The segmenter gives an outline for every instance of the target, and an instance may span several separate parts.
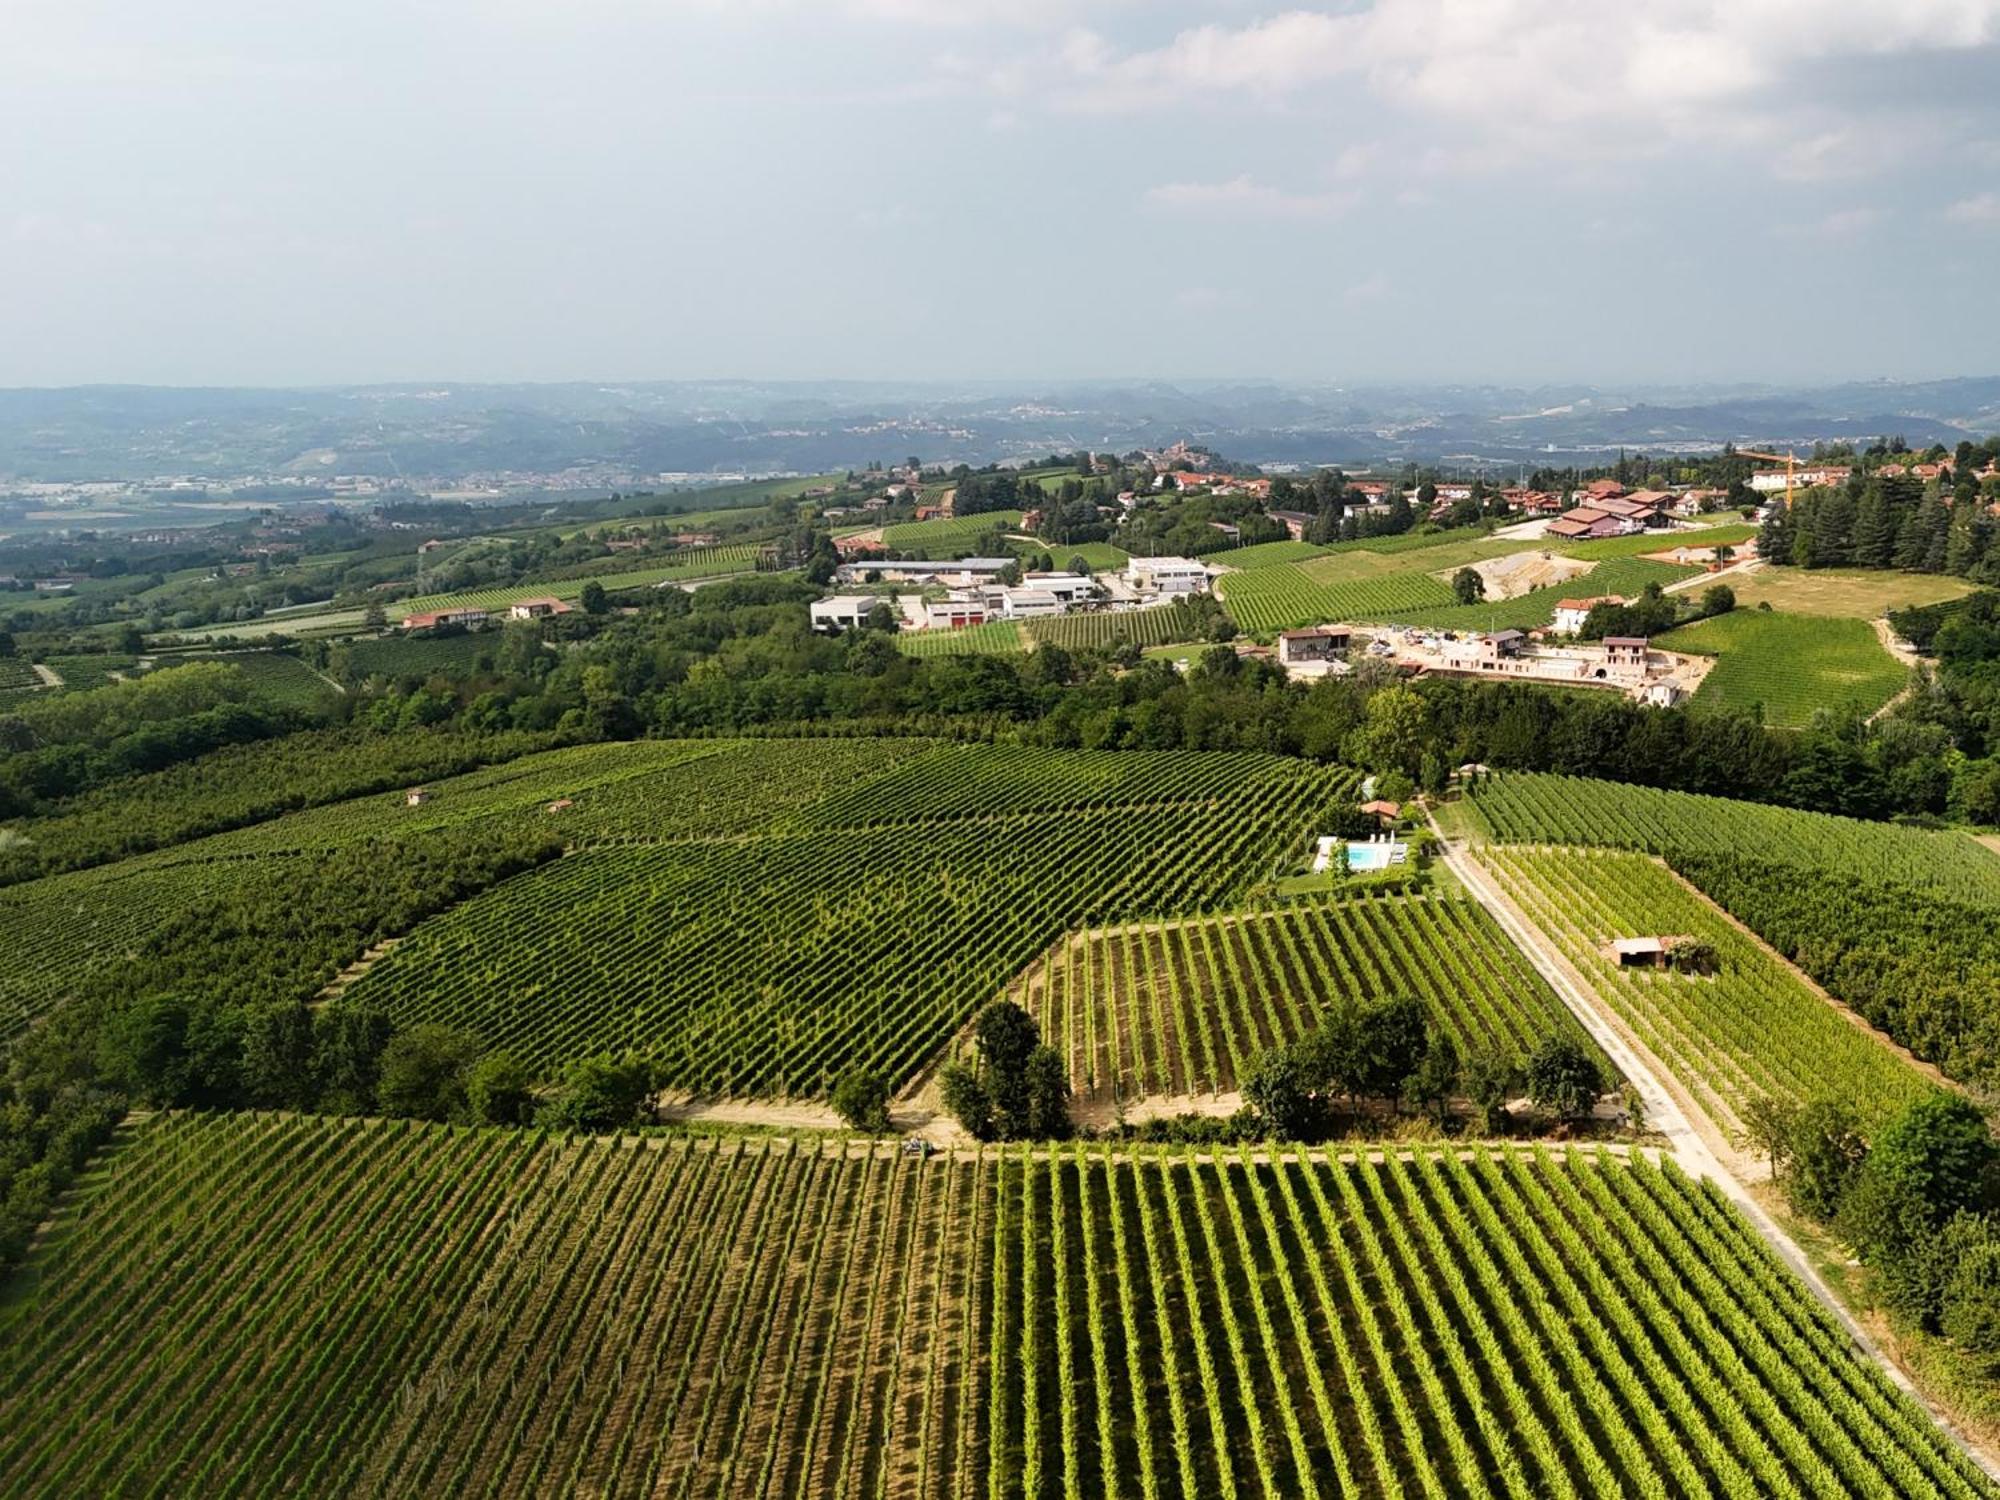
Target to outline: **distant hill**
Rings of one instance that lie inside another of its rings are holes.
[[[546,475],[597,467],[644,477],[668,472],[821,471],[918,455],[927,461],[980,463],[1086,448],[1122,452],[1188,438],[1249,462],[1363,464],[1406,461],[1509,464],[1588,459],[1623,447],[1655,451],[1712,449],[1722,444],[1795,445],[1900,435],[1917,447],[2000,431],[2000,376],[1913,383],[1858,383],[1817,388],[1349,387],[1248,383],[1107,382],[1050,386],[707,382],[611,384],[376,386],[287,389],[100,387],[0,390],[0,482],[127,480],[164,475],[369,474],[435,482],[500,471]]]

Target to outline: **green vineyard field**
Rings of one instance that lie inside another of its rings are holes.
[[[1416,571],[1354,581],[1325,584],[1316,583],[1294,566],[1271,566],[1223,576],[1217,586],[1231,615],[1245,631],[1264,633],[1329,621],[1372,621],[1399,618],[1414,611],[1451,606],[1455,601],[1450,588],[1425,574]]]
[[[1961,899],[2000,902],[2000,855],[1957,831],[1933,832],[1737,800],[1556,775],[1509,773],[1483,781],[1470,802],[1496,841],[1614,847],[1672,857],[1683,853],[1713,855],[1749,854],[1765,861],[1799,864],[1839,874],[1851,880],[1935,889]]]
[[[502,639],[490,630],[451,636],[396,636],[353,640],[341,646],[348,678],[356,682],[371,677],[432,676],[458,677],[471,673],[482,658],[490,658],[499,647]]]
[[[1488,1044],[1521,1058],[1549,1034],[1562,1033],[1591,1046],[1581,1027],[1479,907],[1461,900],[1394,899],[1353,901],[1179,922],[1145,922],[1068,936],[1018,980],[1010,993],[1041,1022],[1045,1039],[1065,1053],[1074,1090],[1085,1099],[1117,1100],[1230,1092],[1257,1054],[1307,1033],[1339,1002],[1412,996],[1422,1001],[1434,1026],[1452,1039],[1463,1057]]]
[[[447,609],[480,609],[498,611],[525,598],[552,597],[574,603],[592,581],[600,584],[608,593],[755,572],[760,548],[750,543],[689,549],[668,555],[674,560],[648,567],[569,578],[421,596],[400,601],[389,607],[390,617],[400,620],[412,614]]]
[[[867,1065],[906,1081],[1035,955],[1071,927],[1144,915],[1210,911],[1234,901],[1281,856],[1297,852],[1352,781],[1350,773],[1275,772],[1176,801],[1118,804],[1088,788],[1017,818],[1000,811],[1035,807],[1021,783],[985,784],[973,753],[957,764],[924,762],[914,778],[859,792],[865,817],[892,823],[900,785],[938,808],[928,821],[899,823],[893,839],[870,827],[588,850],[500,887],[419,929],[350,988],[404,1023],[437,1020],[464,1027],[548,1077],[580,1054],[631,1049],[655,1058],[668,1085],[706,1095],[821,1096],[844,1068]],[[1217,758],[1188,754],[1186,776],[1198,781]],[[816,817],[843,823],[853,816],[837,801]],[[1192,871],[1173,856],[1202,850]]]
[[[1126,611],[1072,615],[1036,620],[1027,626],[1030,637],[1038,644],[1053,644],[1069,650],[1103,650],[1125,642],[1142,647],[1173,644],[1204,638],[1207,624],[1196,612],[1171,605]]]
[[[960,556],[968,544],[994,529],[1009,530],[1019,527],[1023,515],[1020,510],[1000,510],[972,515],[893,524],[883,529],[883,545],[893,551],[917,557],[935,558]]]
[[[955,656],[1020,654],[1027,649],[1019,622],[1012,620],[995,620],[958,630],[900,631],[896,637],[897,648],[910,656],[922,658]]]
[[[1592,1153],[1391,1152],[1387,1157],[954,1153],[925,1163],[809,1146],[609,1141],[304,1119],[186,1115],[139,1124],[60,1227],[0,1340],[0,1492],[30,1500],[86,1495],[645,1496],[1169,1497],[1754,1495],[1989,1497],[1993,1487],[1776,1260],[1717,1190],[1647,1161]]]
[[[1832,1093],[1851,1104],[1869,1129],[1936,1087],[1918,1069],[1811,990],[1789,966],[1752,941],[1663,865],[1643,855],[1616,852],[1495,848],[1481,855],[1513,897],[1726,1135],[1741,1130],[1741,1107],[1759,1095],[1801,1102]],[[1721,960],[1714,976],[1621,968],[1608,950],[1613,939],[1651,936],[1695,937],[1714,945]]]
[[[1909,683],[1909,670],[1888,653],[1867,620],[1741,609],[1678,629],[1658,638],[1662,649],[1717,656],[1717,661],[1692,699],[1695,709],[1747,711],[1761,708],[1765,722],[1782,727],[1804,727],[1818,711],[1851,708],[1872,714]]]
[[[1286,540],[1254,544],[1213,554],[1212,561],[1229,568],[1247,570],[1282,564],[1296,564],[1329,554],[1328,548],[1302,541]]]

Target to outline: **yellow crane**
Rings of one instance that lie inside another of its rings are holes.
[[[1734,450],[1735,456],[1743,457],[1784,464],[1786,476],[1785,495],[1785,504],[1788,511],[1792,506],[1796,460],[1796,454],[1790,451],[1780,454],[1738,448]]]

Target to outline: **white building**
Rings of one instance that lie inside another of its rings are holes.
[[[985,623],[990,616],[987,604],[981,599],[970,597],[957,597],[944,600],[927,601],[925,605],[925,628],[951,630],[967,628]]]
[[[1556,634],[1575,635],[1580,632],[1591,610],[1598,604],[1623,605],[1627,601],[1619,596],[1595,596],[1582,598],[1565,598],[1557,602],[1551,627]]]
[[[1026,573],[1023,578],[1023,586],[1053,594],[1067,605],[1090,597],[1094,589],[1094,580],[1086,575],[1063,572],[1037,572]]]
[[[1207,569],[1200,563],[1191,559],[1175,557],[1132,557],[1125,574],[1133,588],[1142,594],[1177,596],[1207,592],[1209,580]]]
[[[887,603],[878,595],[836,595],[816,602],[810,606],[811,625],[814,630],[831,633],[860,628],[877,605]]]
[[[1066,612],[1066,604],[1055,594],[1044,590],[1024,588],[1003,589],[1003,610],[1006,617],[1012,619],[1029,619],[1057,616]]]

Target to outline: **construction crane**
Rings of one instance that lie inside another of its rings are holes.
[[[1734,450],[1734,456],[1743,457],[1784,464],[1786,473],[1785,504],[1787,510],[1791,509],[1793,497],[1796,454],[1789,451],[1783,455],[1739,448]]]

